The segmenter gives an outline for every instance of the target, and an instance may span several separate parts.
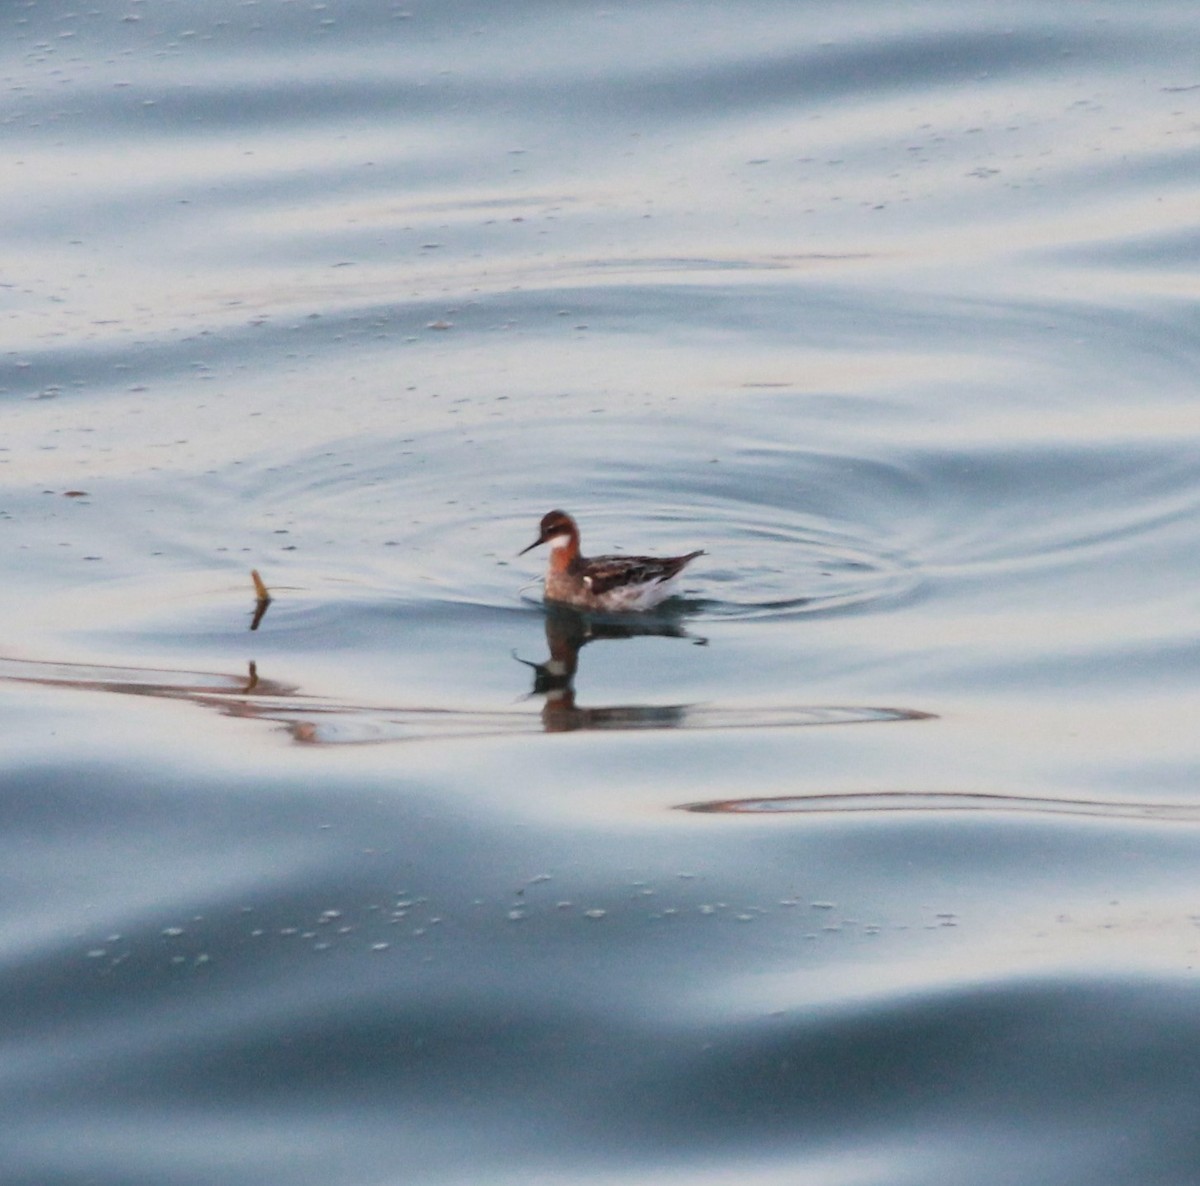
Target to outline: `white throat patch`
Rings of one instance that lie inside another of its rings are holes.
[[[570,537],[567,533],[552,537],[548,542],[548,547],[552,552],[567,546],[570,541]]]

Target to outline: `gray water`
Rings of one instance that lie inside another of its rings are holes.
[[[1200,729],[1200,320],[1200,25],[1192,4],[466,3],[28,3],[0,9],[0,539],[7,577],[0,588],[0,1180],[7,1184],[475,1183],[1188,1186],[1200,1180]],[[705,551],[676,600],[645,617],[590,620],[541,604],[539,552],[516,558],[552,506],[577,515],[588,551]]]

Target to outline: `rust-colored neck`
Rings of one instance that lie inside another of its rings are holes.
[[[555,538],[552,542],[549,557],[549,568],[552,573],[560,574],[567,572],[574,561],[578,558],[580,551],[578,533],[573,531],[565,535]]]

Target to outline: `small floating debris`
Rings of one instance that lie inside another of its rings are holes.
[[[270,593],[258,570],[252,569],[251,576],[256,596],[255,611],[249,628],[252,632],[257,630],[272,600]]]

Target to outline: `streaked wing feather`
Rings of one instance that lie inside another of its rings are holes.
[[[690,561],[703,554],[702,549],[682,556],[663,558],[636,556],[601,556],[584,561],[581,566],[591,592],[597,596],[624,585],[644,585],[666,581],[677,575]]]

